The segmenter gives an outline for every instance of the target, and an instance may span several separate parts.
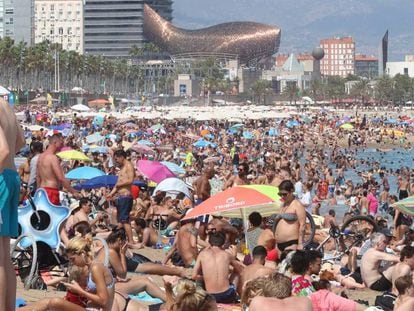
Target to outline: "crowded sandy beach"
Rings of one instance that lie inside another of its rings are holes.
[[[40,105],[20,105],[13,108],[0,101],[0,164],[2,192],[0,200],[8,195],[1,212],[0,228],[13,238],[1,238],[1,282],[0,297],[7,310],[77,310],[279,310],[414,310],[413,286],[414,252],[414,199],[414,174],[412,170],[414,134],[414,114],[412,110],[399,110],[379,107],[342,109],[327,106],[303,107],[285,105],[257,106],[246,104],[107,107],[99,110],[80,105],[64,108],[52,108]]]

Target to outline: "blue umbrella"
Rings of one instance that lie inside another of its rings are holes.
[[[96,125],[101,126],[103,125],[104,117],[100,116],[95,116],[93,122]]]
[[[181,175],[179,174],[184,174],[185,172],[184,168],[183,168],[177,164],[172,162],[166,161],[161,161],[161,165],[162,164],[168,168],[171,171],[176,174]]]
[[[100,176],[104,176],[105,174],[104,172],[96,168],[87,166],[82,166],[84,167],[79,167],[68,172],[65,176],[68,180],[69,179],[88,180],[92,178]]]
[[[275,128],[270,128],[269,131],[269,136],[273,137],[271,136],[277,136],[278,134],[278,130]]]
[[[98,146],[98,147],[93,148],[89,150],[90,152],[95,153],[107,154],[109,150],[107,147],[102,146]]]
[[[253,139],[255,137],[253,133],[251,132],[246,131],[244,132],[243,133],[243,137],[246,139]]]
[[[199,148],[203,148],[209,146],[215,147],[217,145],[215,144],[210,142],[202,139],[199,140],[192,145]]]
[[[398,121],[394,119],[389,119],[384,122],[386,124],[396,124]]]
[[[117,182],[118,176],[114,175],[102,175],[104,176],[99,176],[91,179],[83,183],[75,185],[74,187],[76,190],[89,189],[93,189],[103,187],[107,187],[111,188],[115,186],[116,182]],[[142,189],[146,189],[147,186],[145,182],[139,181],[134,181],[133,184],[141,188]]]
[[[292,128],[298,126],[299,124],[299,122],[295,120],[289,120],[286,124],[286,125],[288,128]]]
[[[63,131],[64,129],[68,129],[72,127],[72,125],[67,123],[63,123],[65,124],[53,125],[52,124],[49,128],[49,129],[54,130]]]
[[[86,137],[86,141],[88,144],[92,144],[97,143],[104,140],[106,138],[99,133],[95,133]]]

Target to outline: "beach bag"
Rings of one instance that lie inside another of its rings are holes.
[[[375,306],[377,306],[381,308],[382,310],[387,311],[393,311],[394,307],[394,303],[397,297],[397,296],[389,292],[386,292],[381,295],[378,295],[375,300]]]

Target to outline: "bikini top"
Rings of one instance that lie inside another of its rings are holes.
[[[94,281],[92,279],[91,272],[89,272],[87,284],[87,289],[89,292],[96,293],[96,285]],[[112,280],[110,284],[106,286],[109,289],[113,288],[115,284],[115,280],[112,276],[112,274],[111,273]]]
[[[281,213],[283,214],[278,214],[277,218],[282,219],[289,222],[293,222],[298,220],[298,218],[296,214],[297,213]]]

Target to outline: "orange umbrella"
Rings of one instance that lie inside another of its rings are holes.
[[[205,129],[203,130],[201,130],[200,135],[203,136],[208,135],[210,133],[209,130]]]
[[[204,215],[217,214],[227,217],[234,218],[246,218],[252,211],[258,211],[263,216],[269,216],[278,212],[280,207],[280,198],[278,195],[278,188],[270,186],[260,185],[254,185],[250,186],[239,186],[231,188],[217,194],[197,206],[186,215],[183,219],[189,219]]]
[[[88,105],[91,107],[97,108],[97,107],[101,108],[110,103],[108,100],[104,99],[97,99],[89,101],[88,100]]]

